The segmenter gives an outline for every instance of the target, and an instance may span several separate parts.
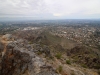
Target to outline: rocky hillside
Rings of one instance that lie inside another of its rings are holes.
[[[71,49],[66,50],[62,45],[55,42],[56,43],[52,44],[53,42],[46,36],[38,36],[31,42],[26,39],[21,38],[17,38],[17,37],[10,34],[7,34],[0,37],[0,75],[99,75],[97,69],[91,69],[85,68],[81,66],[78,64],[77,63],[81,61],[73,62],[74,56],[75,58],[75,54],[77,55],[82,51],[80,51],[81,49],[76,47]],[[48,40],[49,41],[45,42],[45,37],[47,41]],[[84,50],[83,52],[87,54],[86,50],[85,52]],[[50,37],[53,39],[56,39],[52,37]],[[46,43],[50,43],[48,44],[46,46]],[[81,55],[80,58],[79,60],[81,60]],[[99,62],[98,60],[95,62]],[[62,51],[63,49],[63,53]],[[66,53],[67,51],[67,55]],[[94,61],[94,58],[93,59]]]

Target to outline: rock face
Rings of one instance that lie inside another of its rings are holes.
[[[1,62],[2,67],[1,71],[1,75],[19,75],[24,73],[28,66],[28,63],[30,63],[31,59],[29,55],[30,54],[25,53],[21,53],[21,52],[16,50],[12,51],[13,50],[7,50],[7,51],[2,59],[2,64]]]
[[[6,51],[3,56],[2,58],[2,53],[4,49],[4,46],[1,42],[0,45],[0,75],[58,75],[52,68],[50,65],[48,68],[48,65],[46,65],[45,61],[41,58],[37,56],[34,52],[34,50],[32,50],[31,46],[27,45],[28,44],[24,45],[22,45],[24,44],[17,41],[13,42],[15,41],[8,43],[6,47]],[[29,47],[31,48],[26,48]]]

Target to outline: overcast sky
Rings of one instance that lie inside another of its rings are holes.
[[[12,18],[17,19],[21,18],[24,19],[97,19],[99,18],[100,20],[100,0],[0,0],[0,19],[14,19]]]

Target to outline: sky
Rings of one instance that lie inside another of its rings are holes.
[[[0,19],[3,20],[17,20],[15,19],[24,20],[40,20],[44,19],[42,20],[51,19],[100,19],[100,0],[0,0]]]

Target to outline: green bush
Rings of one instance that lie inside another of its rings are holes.
[[[75,75],[73,72],[71,75]]]
[[[62,55],[63,54],[59,53],[54,56],[58,59],[61,59]]]
[[[30,40],[29,44],[33,44],[32,40],[31,42]]]
[[[84,64],[80,65],[85,68],[86,68],[88,67]]]
[[[61,72],[62,72],[62,68],[63,69],[61,65],[58,67],[58,71]]]
[[[66,60],[66,64],[67,64],[71,65],[71,61],[70,60]]]
[[[40,55],[43,53],[40,51],[38,51],[37,54]]]
[[[100,75],[100,71],[99,69],[98,74]]]

